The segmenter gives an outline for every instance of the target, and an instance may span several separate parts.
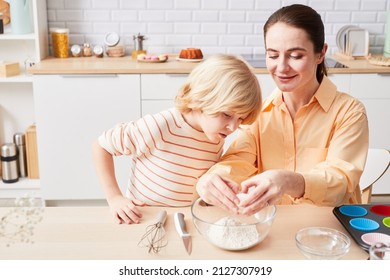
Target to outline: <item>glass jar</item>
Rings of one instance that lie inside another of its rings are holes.
[[[51,30],[52,43],[53,49],[53,56],[59,58],[67,58],[69,55],[69,38],[68,40],[69,34],[69,29],[61,28],[56,28]]]

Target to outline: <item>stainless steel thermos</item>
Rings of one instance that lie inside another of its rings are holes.
[[[21,133],[18,133],[14,134],[14,143],[15,143],[17,147],[18,159],[18,164],[19,176],[23,178],[28,176],[27,175],[27,166],[26,149],[26,145],[25,134]]]
[[[17,148],[15,144],[16,143],[8,143],[1,146],[1,153],[2,175],[2,179],[4,183],[12,183],[17,182],[19,178],[18,171],[18,157]]]

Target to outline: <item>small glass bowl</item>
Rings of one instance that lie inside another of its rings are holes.
[[[198,232],[212,244],[222,249],[234,251],[243,250],[250,248],[258,244],[266,238],[270,230],[276,214],[276,205],[268,205],[253,215],[249,216],[240,214],[236,215],[218,207],[209,205],[199,198],[192,205],[191,210],[193,222]]]
[[[320,260],[334,260],[339,259],[349,252],[351,242],[349,237],[343,233],[333,229],[322,227],[310,227],[299,230],[296,234],[295,238],[297,246],[301,252],[307,259]]]

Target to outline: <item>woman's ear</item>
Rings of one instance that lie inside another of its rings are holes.
[[[323,49],[321,51],[318,58],[318,64],[322,63],[322,62],[325,58],[326,53],[328,48],[328,44],[326,43],[324,43]]]

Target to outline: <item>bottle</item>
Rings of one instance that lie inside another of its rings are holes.
[[[3,18],[3,14],[4,13],[0,12],[0,34],[3,34],[4,32],[4,25]]]
[[[19,178],[18,175],[18,169],[17,160],[18,162],[17,148],[15,144],[13,143],[6,143],[8,144],[4,144],[1,148],[1,152],[2,174],[2,179],[4,183],[12,183],[17,182]]]
[[[27,177],[27,167],[26,148],[26,144],[25,135],[22,133],[17,133],[15,134],[14,135],[14,142],[17,147],[18,160],[18,164],[19,176],[20,177],[22,178]]]

